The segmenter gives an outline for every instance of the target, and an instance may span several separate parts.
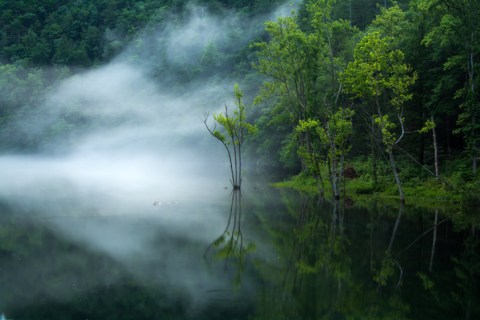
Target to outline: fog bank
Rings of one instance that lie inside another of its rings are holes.
[[[189,244],[205,247],[222,232],[226,222],[229,205],[229,168],[223,146],[210,137],[203,124],[205,113],[216,113],[226,104],[231,104],[234,79],[227,77],[220,79],[214,75],[179,86],[171,83],[172,74],[159,75],[151,70],[178,70],[182,61],[193,66],[202,59],[206,47],[211,46],[231,52],[242,48],[261,30],[263,21],[290,13],[292,6],[288,3],[267,17],[240,20],[236,17],[212,17],[202,10],[193,8],[190,19],[185,25],[172,24],[154,34],[142,34],[122,53],[109,64],[84,71],[67,78],[46,92],[35,114],[18,116],[15,127],[18,134],[53,138],[41,142],[39,154],[4,154],[0,156],[0,202],[5,203],[15,210],[14,214],[33,217],[62,237],[83,245],[89,250],[108,255],[140,278],[157,277],[156,281],[175,281],[194,295],[195,288],[225,287],[223,280],[206,272],[198,266],[198,257],[172,246],[172,239],[180,237]],[[153,261],[162,268],[157,275],[145,273],[143,267]]]

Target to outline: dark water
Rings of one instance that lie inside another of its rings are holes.
[[[465,215],[440,208],[428,210],[408,206],[404,208],[378,203],[333,203],[292,192],[274,190],[267,187],[245,189],[242,195],[226,192],[212,196],[212,200],[172,201],[157,204],[143,203],[126,207],[89,205],[85,203],[62,204],[61,210],[48,205],[26,206],[3,199],[0,209],[0,319],[316,319],[480,319],[478,286],[480,267],[478,224],[473,212]]]

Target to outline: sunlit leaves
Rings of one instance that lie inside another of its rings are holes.
[[[392,105],[399,108],[404,102],[411,99],[411,95],[408,91],[410,87],[416,80],[416,75],[412,73],[411,69],[408,65],[404,63],[404,54],[399,50],[392,47],[393,39],[388,37],[382,38],[379,32],[374,32],[365,36],[355,48],[354,56],[355,60],[349,64],[342,76],[342,80],[345,85],[345,90],[355,95],[356,97],[366,99],[377,99],[382,95],[389,94]]]
[[[395,129],[395,123],[391,122],[388,115],[378,116],[374,115],[374,123],[379,126],[382,134],[382,140],[386,147],[388,152],[391,152],[393,145],[395,144],[396,138],[393,132],[394,127]]]
[[[328,116],[326,126],[318,129],[318,133],[324,143],[328,143],[336,145],[337,154],[342,152],[342,147],[346,147],[348,140],[352,133],[352,119],[355,112],[349,108],[339,109],[336,113]]]
[[[303,133],[307,132],[314,133],[318,136],[323,145],[331,147],[331,152],[335,152],[334,156],[339,155],[342,151],[342,146],[345,146],[352,132],[352,118],[354,114],[353,110],[346,108],[347,109],[342,109],[333,114],[327,116],[325,124],[322,126],[318,120],[310,119],[300,121],[296,128],[296,133]]]
[[[216,130],[214,130],[213,133],[214,137],[223,142],[229,143],[226,140],[225,134],[224,136],[220,131]]]
[[[380,127],[383,141],[389,151],[398,140],[395,136],[393,129],[396,127],[387,114],[392,111],[397,114],[401,125],[403,126],[403,122],[402,107],[404,103],[412,98],[410,88],[416,80],[416,75],[404,61],[404,56],[403,52],[395,48],[395,43],[391,37],[382,37],[380,32],[375,31],[365,36],[359,43],[355,49],[354,58],[354,62],[350,63],[345,71],[342,75],[342,80],[345,85],[345,90],[353,94],[357,97],[376,105],[376,114],[373,121]],[[385,104],[383,98],[387,97],[388,104]]]
[[[427,120],[422,128],[420,129],[420,133],[426,133],[434,129],[436,126],[435,122],[431,119]]]

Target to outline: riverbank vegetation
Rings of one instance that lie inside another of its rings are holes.
[[[479,25],[473,25],[472,12],[478,12],[480,6],[474,1],[457,2],[427,0],[381,5],[372,21],[364,29],[335,15],[341,1],[314,1],[307,3],[299,15],[266,24],[271,39],[258,44],[258,70],[268,78],[259,97],[274,96],[275,108],[265,109],[267,114],[292,129],[281,142],[280,158],[285,166],[290,166],[301,173],[292,180],[275,185],[313,191],[316,185],[321,194],[326,190],[337,199],[342,192],[351,196],[366,195],[396,197],[402,202],[420,200],[461,204],[475,209],[479,203],[479,179],[477,165],[479,155],[480,127],[477,120],[479,110],[475,58],[480,48],[476,39]],[[298,161],[291,160],[292,154],[296,154]]]
[[[174,28],[191,17],[193,10],[239,21],[255,21],[252,17],[269,19],[269,13],[284,1],[152,1],[148,0],[131,2],[118,0],[86,1],[4,1],[0,3],[0,148],[5,152],[37,152],[46,141],[72,139],[85,128],[85,120],[73,110],[37,131],[17,132],[16,125],[18,118],[44,111],[37,106],[44,103],[42,93],[76,72],[111,62],[120,55],[131,61],[142,61],[157,56],[149,65],[150,73],[158,79],[168,77],[172,92],[184,90],[185,84],[208,79],[216,84],[227,78],[239,82],[245,94],[246,121],[257,128],[254,135],[246,139],[244,169],[276,173],[280,180],[295,176],[288,182],[278,184],[334,197],[372,195],[394,197],[402,202],[415,201],[419,198],[458,204],[475,208],[480,204],[480,179],[479,175],[480,149],[479,58],[480,4],[477,0],[412,0],[392,1],[308,0],[300,3],[291,15],[273,19],[252,33],[250,42],[233,47],[207,44],[196,60],[165,52],[167,38],[162,38],[163,30]],[[234,39],[246,31],[240,22],[228,36]]]

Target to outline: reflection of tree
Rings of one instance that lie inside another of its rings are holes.
[[[443,219],[443,220],[439,222],[439,210],[437,209],[435,210],[433,226],[425,231],[411,242],[408,246],[398,253],[398,255],[400,255],[404,253],[412,247],[418,241],[433,231],[432,240],[432,245],[430,253],[429,270],[430,274],[432,272],[436,246],[437,245],[438,235],[438,227],[442,224],[449,220],[447,219]],[[403,210],[403,208],[400,209]]]
[[[432,305],[437,314],[441,314],[446,319],[478,319],[480,314],[480,296],[479,292],[480,272],[480,243],[477,230],[480,222],[471,214],[466,214],[458,213],[453,216],[453,226],[456,233],[449,235],[448,243],[452,245],[454,252],[453,257],[449,257],[447,261],[439,259],[435,266],[429,274],[418,272],[417,275],[420,279],[424,289],[425,295],[433,301]],[[438,241],[438,234],[436,241],[444,245],[446,241]],[[442,220],[435,225],[440,226],[444,220]],[[460,235],[459,240],[454,237]],[[431,231],[435,226],[426,231]],[[447,263],[448,269],[444,270]]]
[[[313,319],[335,317],[342,308],[343,303],[351,288],[351,258],[348,252],[350,243],[345,234],[343,205],[337,200],[332,204],[328,202],[304,196],[300,203],[287,194],[283,194],[283,199],[291,217],[295,218],[295,226],[289,230],[285,230],[282,236],[277,236],[281,260],[274,264],[256,265],[265,280],[269,282],[268,291],[261,295],[260,312],[255,319]],[[322,294],[328,291],[328,295]]]
[[[454,265],[455,274],[457,278],[457,288],[451,293],[455,302],[457,302],[461,307],[464,319],[475,319],[480,313],[480,307],[479,303],[480,299],[479,289],[480,273],[480,241],[479,241],[475,225],[471,225],[468,231],[468,237],[464,243],[464,250],[460,257],[456,258],[452,258]]]
[[[284,195],[283,199],[290,216],[295,218],[295,227],[290,230],[284,230],[282,236],[276,235],[278,255],[286,258],[277,264],[256,265],[267,284],[258,304],[260,312],[255,319],[339,319],[343,318],[362,319],[406,319],[409,309],[398,290],[390,291],[378,290],[379,286],[369,275],[369,256],[365,251],[370,239],[364,236],[366,229],[346,223],[352,217],[346,214],[345,204],[340,201],[329,202],[304,196],[299,204],[294,197]],[[402,215],[400,211],[386,241],[382,242],[384,252],[389,245],[391,250],[396,240]],[[394,272],[399,269],[393,261]],[[359,234],[363,235],[355,239],[350,238]]]
[[[430,274],[432,271],[434,258],[436,245],[437,241],[438,220],[439,213],[437,208],[435,211],[433,236],[432,242],[431,257],[430,256],[429,270]]]
[[[427,217],[426,227],[422,224],[428,211],[409,207],[390,207],[383,203],[376,203],[371,208],[347,207],[341,202],[330,202],[285,191],[281,191],[282,205],[278,200],[279,196],[274,194],[269,205],[256,204],[263,213],[256,214],[264,231],[268,232],[276,251],[253,261],[260,280],[260,289],[256,293],[257,302],[252,320],[269,319],[421,319],[456,318],[461,314],[472,319],[479,314],[478,277],[479,263],[478,244],[465,245],[465,252],[451,262],[450,257],[452,251],[456,253],[463,238],[451,232],[447,219],[441,218],[440,210]],[[464,231],[478,238],[477,229],[465,224]],[[433,255],[434,261],[432,272],[428,272]]]
[[[396,286],[397,290],[401,284],[403,276],[403,270],[399,262],[394,256],[392,252],[393,245],[395,241],[397,235],[398,227],[399,227],[404,210],[404,205],[403,202],[400,206],[399,210],[390,238],[389,244],[382,259],[380,263],[380,268],[373,268],[372,270],[374,274],[373,279],[380,285],[386,286],[388,280],[395,275],[395,268],[397,268],[399,273],[398,280]]]
[[[227,267],[228,263],[232,263],[238,267],[236,279],[236,283],[240,281],[241,274],[244,270],[246,258],[249,254],[255,250],[255,246],[253,242],[249,242],[245,247],[241,224],[242,226],[242,195],[240,190],[233,190],[231,196],[231,202],[229,216],[227,224],[222,234],[209,245],[204,254],[204,258],[208,259],[209,255],[213,250],[213,256],[217,259],[225,261],[225,267]]]
[[[429,272],[432,273],[433,264],[438,237],[438,227],[442,224],[449,220],[447,219],[439,220],[439,211],[437,208],[435,211],[433,226],[424,231],[405,247],[401,250],[393,251],[394,242],[397,236],[397,232],[405,209],[404,205],[400,205],[399,211],[392,230],[388,247],[385,251],[381,260],[379,268],[374,265],[372,260],[372,267],[373,277],[376,282],[383,286],[386,286],[389,279],[393,279],[396,273],[398,272],[398,279],[395,288],[399,288],[402,283],[402,280],[404,272],[399,260],[400,256],[404,255],[408,251],[420,240],[432,233],[432,244],[429,257]],[[425,276],[422,272],[421,277],[426,280]]]
[[[326,217],[312,210],[308,213],[303,225],[297,227],[297,241],[303,248],[298,257],[297,264],[298,269],[303,273],[318,273],[322,271],[334,280],[338,282],[338,288],[340,289],[343,281],[348,281],[350,277],[350,258],[347,254],[347,251],[349,242],[344,233],[343,217],[344,211],[339,212],[340,202],[335,200],[331,206],[331,214],[330,218]]]

